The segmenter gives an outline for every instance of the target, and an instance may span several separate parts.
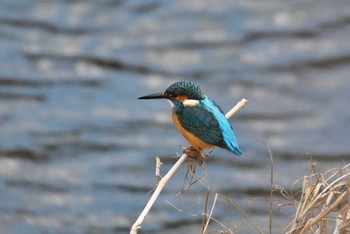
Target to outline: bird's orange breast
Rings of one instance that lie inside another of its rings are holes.
[[[174,124],[176,127],[184,137],[191,145],[194,148],[198,150],[209,148],[211,148],[214,146],[206,143],[192,133],[183,128],[176,114],[173,111],[172,116]]]

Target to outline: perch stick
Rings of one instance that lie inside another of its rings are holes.
[[[171,178],[173,175],[188,157],[186,154],[182,154],[182,155],[174,165],[168,172],[159,182],[153,194],[138,218],[131,228],[130,233],[131,234],[137,234],[140,229],[143,222],[159,195],[167,183]],[[229,119],[242,108],[243,108],[246,103],[249,102],[245,99],[243,99],[235,105],[225,116],[228,120]]]

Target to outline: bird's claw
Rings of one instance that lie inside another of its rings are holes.
[[[190,146],[186,148],[185,148],[183,152],[184,153],[190,158],[195,160],[199,162],[199,164],[202,164],[205,160],[207,156],[204,152],[203,150],[198,150],[191,146]]]

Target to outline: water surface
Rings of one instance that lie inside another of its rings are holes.
[[[350,99],[350,63],[350,6],[346,0],[326,1],[197,1],[53,1],[15,0],[0,3],[0,197],[0,233],[127,233],[146,203],[155,184],[154,172],[155,156],[159,156],[164,163],[162,173],[166,172],[187,143],[176,130],[171,121],[169,104],[164,101],[139,101],[136,97],[164,90],[176,80],[192,80],[200,84],[204,92],[227,111],[242,98],[247,98],[250,103],[231,120],[234,129],[244,153],[243,157],[236,157],[221,149],[215,149],[206,163],[206,175],[201,167],[197,167],[196,175],[215,191],[223,193],[236,203],[267,233],[268,227],[269,160],[266,147],[258,139],[262,140],[270,146],[275,160],[275,183],[290,188],[293,182],[311,173],[311,158],[317,162],[320,171],[340,166],[349,161],[350,146],[348,142],[350,112],[347,106]],[[142,233],[199,233],[206,191],[206,187],[198,183],[181,196],[176,196],[183,184],[186,167],[182,167],[165,189],[143,225]],[[238,233],[257,233],[237,210],[221,199],[215,207],[214,217],[232,230],[236,227]],[[280,233],[293,215],[293,208],[278,209],[275,203],[274,233]],[[224,229],[219,224],[211,223],[209,230]],[[211,206],[214,196],[213,191],[208,199]],[[300,188],[298,183],[293,190]]]

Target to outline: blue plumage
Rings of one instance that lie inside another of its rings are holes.
[[[203,100],[200,100],[197,106],[190,107],[186,107],[180,102],[176,100],[170,100],[174,103],[174,108],[173,110],[177,116],[183,128],[192,133],[206,143],[224,148],[237,155],[241,155],[242,152],[238,145],[237,141],[231,126],[221,110],[213,101],[208,98],[204,98]]]
[[[203,106],[186,107],[180,102],[176,100],[173,101],[175,107],[173,110],[177,116],[182,127],[188,131],[192,133],[206,143],[213,145],[217,144],[223,140],[221,133],[221,130],[217,121],[214,117],[215,116],[201,107]]]
[[[226,118],[224,114],[221,109],[214,102],[208,98],[206,98],[200,102],[203,107],[207,109],[210,113],[214,115],[215,120],[217,121],[223,137],[223,140],[224,146],[218,145],[219,146],[227,149],[233,153],[237,155],[241,155],[243,153],[242,152],[239,146],[234,133],[232,127]]]
[[[195,149],[200,150],[216,146],[226,149],[237,155],[241,155],[242,152],[238,145],[236,138],[231,126],[219,106],[218,106],[203,94],[198,85],[191,81],[179,81],[168,87],[164,93],[159,93],[141,97],[138,99],[152,99],[165,98],[171,101],[173,105],[173,118],[175,125],[183,135],[192,145]]]

